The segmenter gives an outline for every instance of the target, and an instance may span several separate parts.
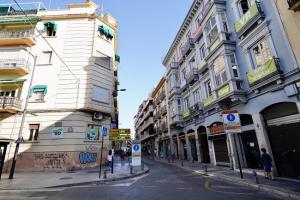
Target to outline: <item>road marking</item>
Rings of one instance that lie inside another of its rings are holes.
[[[209,180],[206,178],[205,177],[204,183],[204,187],[207,191],[214,192],[222,193],[227,194],[231,194],[242,195],[253,196],[256,194],[252,193],[249,193],[235,192],[222,191],[216,190],[210,187]]]
[[[158,188],[158,186],[148,185],[144,185],[141,187],[150,188]]]
[[[176,190],[187,190],[192,191],[192,189],[190,188],[176,188]]]
[[[32,189],[22,189],[10,190],[12,189],[8,190],[0,190],[0,196],[1,194],[2,193],[16,193],[31,192],[49,192],[62,191],[66,189],[65,187],[60,187],[62,188],[48,188]]]
[[[173,181],[165,179],[161,179],[163,180],[157,180],[154,182],[161,183],[167,183],[180,184],[185,184],[185,182],[183,181]]]
[[[42,200],[47,198],[46,196],[32,197],[27,197],[21,196],[11,195],[7,196],[9,195],[4,195],[2,196],[1,194],[0,199],[7,200]]]

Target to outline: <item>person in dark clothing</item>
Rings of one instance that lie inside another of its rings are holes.
[[[274,180],[273,174],[272,171],[272,160],[271,156],[267,153],[266,154],[266,149],[264,148],[262,148],[261,151],[262,152],[260,160],[265,172],[265,178],[268,178]]]

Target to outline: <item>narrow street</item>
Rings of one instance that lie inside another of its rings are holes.
[[[91,199],[120,200],[135,199],[150,200],[169,200],[179,200],[210,199],[210,200],[219,199],[237,200],[242,199],[254,199],[258,200],[265,199],[279,199],[268,194],[244,187],[245,186],[239,186],[225,182],[208,179],[202,176],[188,172],[176,167],[152,161],[146,161],[151,170],[150,173],[140,177],[127,180],[98,185],[89,185],[65,188],[46,189],[33,191],[6,191],[0,192],[0,199],[7,200],[13,199],[17,200],[20,199],[24,200],[28,199],[39,200],[37,199],[60,200],[65,200],[70,199],[74,200]]]

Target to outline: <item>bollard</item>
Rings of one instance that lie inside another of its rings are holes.
[[[254,169],[253,172],[252,171],[254,178],[254,182],[257,184],[259,184],[258,175],[257,177],[257,173]]]
[[[205,163],[204,168],[204,172],[206,176],[208,171],[207,169],[207,165]]]
[[[105,168],[103,178],[104,179],[108,178],[107,177],[107,170]]]
[[[184,162],[182,160],[181,162],[181,166],[183,167],[184,166]]]
[[[141,166],[141,170],[144,171],[144,161],[142,161]]]
[[[133,166],[130,166],[130,174],[133,174]]]
[[[111,172],[113,175],[114,171],[114,157],[112,156],[111,168]]]

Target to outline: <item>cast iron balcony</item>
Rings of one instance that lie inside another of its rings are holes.
[[[265,16],[261,6],[261,3],[256,1],[249,9],[241,18],[240,20],[235,23],[235,29],[239,38],[243,38],[248,32],[252,30],[254,26],[258,24]]]
[[[0,73],[3,74],[7,73],[12,74],[17,74],[23,76],[29,73],[30,69],[29,70],[30,63],[28,63],[26,59],[22,58],[6,59],[8,58],[0,58]]]
[[[289,5],[289,9],[294,10],[296,13],[296,11],[300,11],[300,0],[289,0],[287,1]]]
[[[198,70],[195,68],[193,68],[187,75],[187,84],[192,84],[198,80],[199,78]]]
[[[202,26],[198,26],[197,28],[192,34],[193,41],[194,43],[198,41],[198,40],[203,33],[203,27]]]
[[[194,47],[195,46],[192,38],[188,38],[184,44],[183,45],[181,49],[181,54],[184,55],[184,56],[189,54],[190,52]]]
[[[32,29],[30,30],[16,30],[4,31],[0,31],[0,46],[10,46],[25,45],[30,47],[36,44],[36,42],[34,38],[34,30]]]
[[[15,113],[21,111],[21,105],[22,101],[18,98],[14,97],[0,97],[0,112],[6,112]]]

